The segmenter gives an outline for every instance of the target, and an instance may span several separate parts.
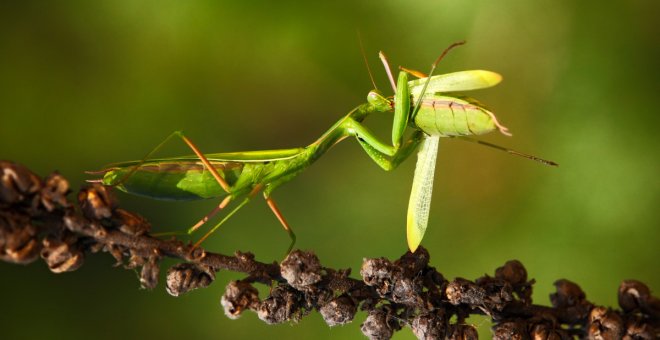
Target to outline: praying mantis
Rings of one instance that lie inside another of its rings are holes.
[[[193,248],[197,247],[238,211],[260,193],[290,238],[289,253],[295,244],[296,236],[271,196],[274,190],[297,176],[339,142],[353,136],[373,161],[384,170],[391,171],[419,148],[407,216],[407,245],[413,253],[421,243],[428,223],[439,137],[461,137],[484,134],[496,130],[510,136],[507,128],[500,124],[494,114],[474,99],[456,95],[455,92],[482,89],[497,85],[503,77],[492,71],[472,70],[432,76],[436,66],[449,50],[465,42],[449,45],[433,64],[428,76],[417,71],[402,68],[395,83],[386,57],[380,52],[380,58],[384,65],[394,92],[393,97],[386,97],[375,89],[368,93],[367,102],[356,107],[338,121],[317,140],[305,147],[286,149],[203,154],[189,138],[179,131],[173,133],[141,160],[111,164],[95,174],[101,174],[103,178],[90,181],[117,188],[127,193],[163,200],[189,200],[221,198],[219,205],[186,231],[190,235],[219,212],[225,209],[233,202],[238,202],[221,220],[196,242]],[[362,122],[371,114],[390,112],[394,109],[391,144],[379,140]],[[177,136],[195,153],[189,156],[151,159],[152,155],[168,141]],[[554,166],[556,163],[477,140],[468,140]],[[408,81],[409,74],[420,79]]]

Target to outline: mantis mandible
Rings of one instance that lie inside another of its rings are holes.
[[[349,137],[354,137],[373,161],[385,171],[393,170],[419,147],[418,157],[407,215],[407,241],[410,251],[414,252],[421,242],[427,227],[439,137],[460,137],[485,134],[496,129],[506,135],[510,135],[505,127],[499,123],[495,115],[474,99],[456,95],[452,92],[489,88],[498,84],[502,79],[500,75],[490,71],[472,70],[432,76],[436,66],[449,50],[463,42],[450,45],[434,63],[428,76],[402,67],[395,84],[385,55],[379,54],[395,93],[393,97],[385,97],[376,89],[368,93],[367,102],[355,108],[337,122],[319,138],[308,146],[288,149],[203,154],[190,139],[180,132],[174,132],[141,160],[111,164],[98,173],[104,178],[90,181],[112,186],[128,193],[163,200],[192,200],[214,198],[222,198],[219,204],[201,220],[187,230],[188,235],[198,229],[212,217],[235,201],[239,202],[193,246],[198,246],[255,196],[260,193],[291,239],[288,252],[294,247],[296,236],[272,198],[273,191],[281,185],[291,180],[317,160],[334,145]],[[380,140],[361,123],[371,114],[390,112],[393,108],[394,112],[391,140],[391,145]],[[194,154],[190,156],[150,159],[153,153],[173,137],[178,137],[190,147]],[[469,140],[551,165],[555,163],[477,140]],[[409,82],[408,74],[421,78]],[[405,137],[407,128],[413,131]]]

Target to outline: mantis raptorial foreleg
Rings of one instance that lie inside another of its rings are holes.
[[[400,72],[399,75],[397,85],[397,90],[395,96],[395,109],[392,130],[392,143],[395,148],[400,147],[406,127],[408,123],[410,108],[410,95],[408,85],[408,78],[406,72]]]
[[[345,120],[344,125],[346,132],[349,136],[355,136],[361,143],[365,143],[367,144],[380,153],[390,157],[394,156],[397,152],[399,148],[394,146],[389,145],[379,140],[370,130],[360,123],[353,119],[350,118]]]
[[[410,108],[410,96],[408,86],[408,78],[406,72],[401,72],[398,77],[397,90],[395,97],[395,109],[392,128],[392,146],[385,144],[376,137],[365,127],[354,119],[345,120],[345,128],[349,134],[355,136],[367,154],[382,168],[387,171],[394,169],[414,151],[421,141],[424,134],[419,129],[404,142],[404,134],[408,123]],[[381,59],[386,63],[384,55],[381,55]]]
[[[369,157],[385,171],[390,171],[394,169],[402,162],[410,156],[420,143],[424,134],[420,131],[415,131],[391,157],[378,151],[363,139],[357,139]]]

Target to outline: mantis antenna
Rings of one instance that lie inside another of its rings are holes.
[[[366,55],[363,44],[360,31],[358,29],[357,33],[361,52],[364,61],[370,78],[372,83],[374,87],[374,89],[378,90],[371,71]]]

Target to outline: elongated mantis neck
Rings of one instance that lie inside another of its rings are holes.
[[[377,112],[387,112],[379,109],[370,103],[364,103],[355,108],[339,120],[320,137],[318,139],[308,146],[308,148],[316,148],[311,159],[314,160],[323,155],[327,150],[347,137],[351,135],[350,131],[347,128],[347,122],[351,120],[362,122],[369,114]]]

